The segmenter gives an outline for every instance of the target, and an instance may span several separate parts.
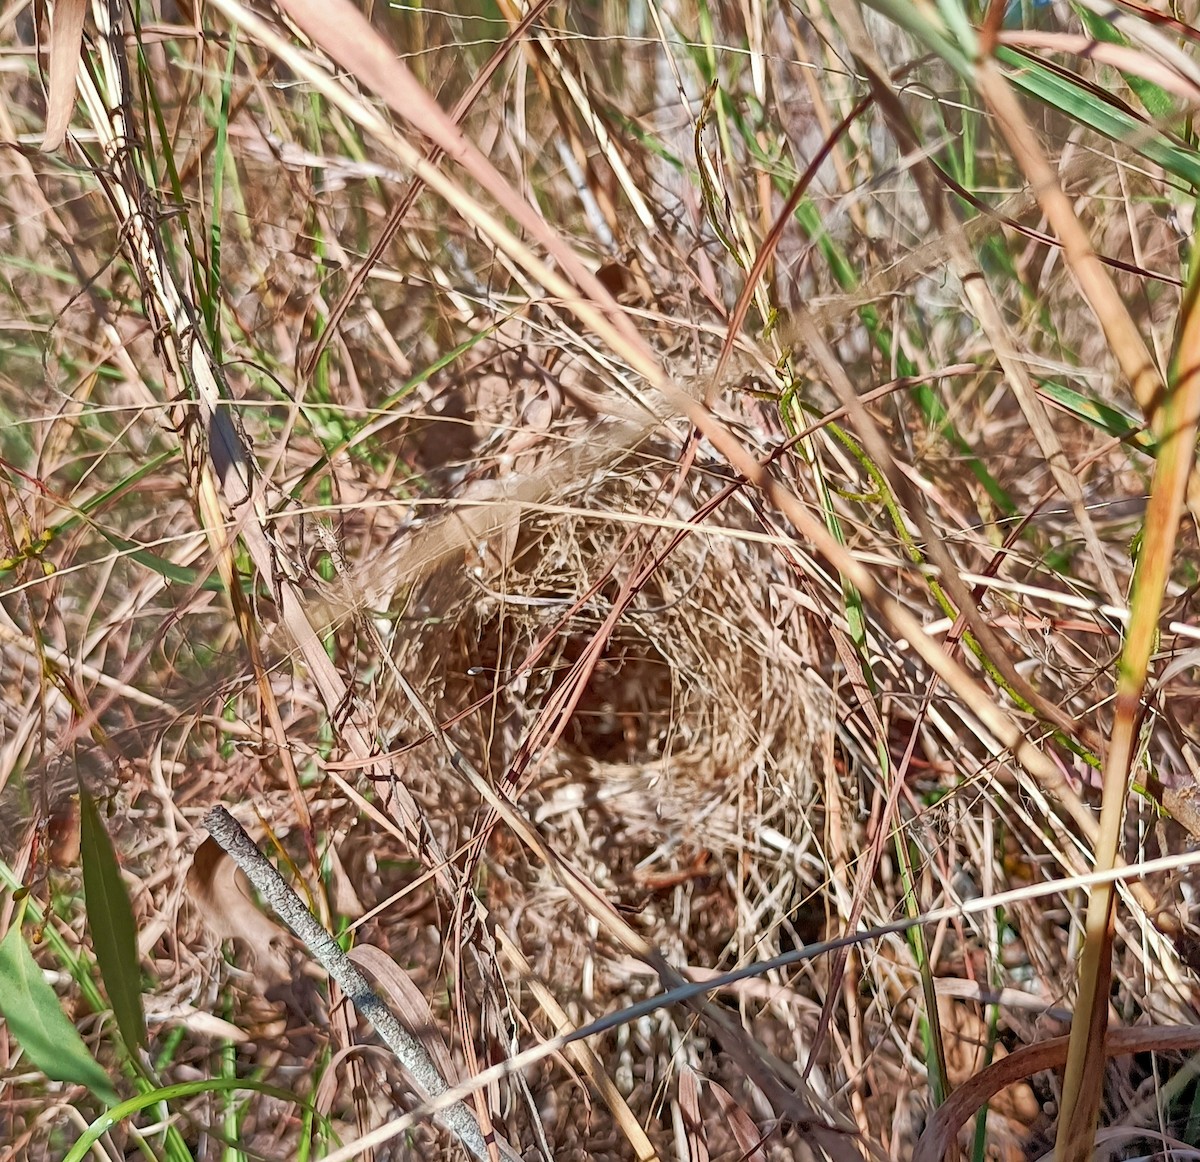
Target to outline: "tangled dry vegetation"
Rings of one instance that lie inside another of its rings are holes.
[[[1064,1088],[1080,1108],[1063,1038],[1092,990],[1109,1025],[1084,1058],[1102,1104],[1097,1157],[1139,1157],[1200,1141],[1193,1064],[1200,950],[1189,867],[1200,828],[1195,596],[1200,489],[1168,455],[1161,399],[1189,398],[1167,364],[1185,342],[1196,153],[1175,128],[1200,92],[1189,1],[1162,18],[1129,3],[1099,39],[1089,3],[1013,5],[1004,29],[972,6],[942,5],[986,34],[964,73],[921,5],[497,6],[374,8],[372,32],[346,3],[56,4],[52,14],[17,0],[0,15],[2,210],[0,707],[1,1156],[154,1158],[463,1157],[463,1147],[427,1117],[371,1146],[361,1139],[423,1101],[302,944],[256,904],[200,821],[226,803],[456,1084],[528,1055],[465,1090],[468,1109],[503,1158],[1037,1158],[1053,1148]],[[1119,886],[1112,944],[1084,942],[1084,872],[1177,855]],[[1146,686],[1117,699],[1144,624],[1153,654]],[[1155,556],[1167,570],[1162,608],[1141,606]],[[1126,805],[1107,863],[1101,799]],[[1105,260],[1100,275],[1069,242],[1073,219]],[[134,1096],[115,1123],[82,1132],[107,1104]],[[1083,946],[1112,978],[1076,979]],[[1032,187],[1043,159],[1068,199]],[[1012,87],[1062,83],[1054,102]],[[1130,332],[1101,291],[1115,285]]]

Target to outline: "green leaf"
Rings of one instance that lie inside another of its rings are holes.
[[[176,564],[103,527],[98,523],[93,522],[93,528],[119,552],[170,581],[186,585],[195,584],[200,575],[196,570]],[[208,591],[224,592],[224,585],[218,576],[210,575],[203,581],[202,588]]]
[[[1200,160],[1189,146],[1163,133],[1112,98],[1066,70],[1059,69],[1033,55],[1000,44],[995,51],[996,59],[1009,66],[1008,79],[1019,89],[1107,137],[1124,144],[1195,188],[1200,187]],[[935,8],[931,3],[915,4],[910,0],[867,0],[869,5],[915,36],[967,80],[973,80],[977,48],[974,31],[964,19],[961,4],[944,0]],[[1121,73],[1155,118],[1170,104],[1170,97],[1154,84],[1125,72]]]
[[[1008,79],[1019,89],[1116,142],[1123,143],[1140,155],[1156,163],[1194,188],[1200,188],[1200,160],[1195,151],[1161,132],[1109,96],[1107,100],[1088,88],[1081,79],[1053,68],[1034,56],[1016,51],[1006,46],[999,46],[996,51],[997,59],[1009,66]]]
[[[1137,95],[1153,120],[1160,121],[1175,113],[1175,103],[1169,94],[1158,85],[1135,73],[1121,70],[1121,75]],[[1081,3],[1073,7],[1090,34],[1096,40],[1113,44],[1124,45],[1128,43],[1126,39],[1110,21],[1092,12]]]
[[[1053,381],[1038,380],[1039,393],[1075,416],[1111,436],[1130,443],[1153,456],[1157,455],[1157,445],[1152,435],[1135,419],[1117,408]]]
[[[82,1039],[63,1011],[57,997],[33,959],[20,931],[21,910],[0,945],[0,1011],[6,1019],[9,1033],[21,1046],[32,1063],[52,1080],[84,1085],[106,1105],[115,1105],[119,1099],[106,1072],[91,1055]]]
[[[113,845],[93,799],[80,784],[81,852],[88,924],[98,965],[122,1037],[129,1051],[148,1043],[142,1004],[141,969],[137,948],[136,929],[130,899],[123,880]]]

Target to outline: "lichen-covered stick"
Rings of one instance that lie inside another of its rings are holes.
[[[439,1095],[449,1088],[422,1044],[405,1028],[372,989],[358,967],[354,965],[240,825],[223,806],[215,806],[205,815],[204,826],[279,916],[301,940],[375,1030],[422,1090],[421,1097]],[[456,1136],[469,1153],[482,1162],[489,1159],[488,1145],[474,1114],[465,1103],[459,1102],[436,1115],[439,1124]],[[494,1139],[500,1158],[520,1162],[520,1155],[498,1135]]]

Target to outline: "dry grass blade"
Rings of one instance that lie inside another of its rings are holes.
[[[905,155],[912,156],[917,185],[931,219],[946,239],[951,266],[1002,368],[1057,484],[1075,512],[1105,592],[1111,602],[1121,599],[1117,583],[1086,507],[1081,486],[1066,457],[1060,441],[1036,395],[1031,378],[977,261],[967,247],[963,230],[941,186],[940,175],[923,154],[916,135],[855,6],[848,0],[838,0],[839,23],[858,59],[863,63],[888,125]],[[958,582],[957,573],[947,555],[936,552],[940,544],[924,516],[923,506],[910,504],[905,506],[921,524],[934,560],[938,564],[958,608],[980,640],[991,662],[1000,667],[1011,686],[1069,734],[1072,727],[1027,684],[1008,662],[1007,655],[979,615],[969,593]],[[890,451],[870,423],[863,432],[879,463],[886,466],[893,463]]]
[[[48,153],[57,150],[64,141],[76,103],[76,73],[79,66],[84,23],[89,0],[56,0],[52,12],[48,74],[48,95],[45,132],[41,148]]]
[[[659,1156],[644,1129],[632,1112],[627,1102],[605,1071],[605,1066],[586,1043],[572,1039],[566,1050],[586,1074],[612,1112],[620,1129],[632,1148],[636,1162],[658,1162]],[[513,963],[551,1022],[556,1037],[567,1036],[574,1030],[567,1014],[549,990],[532,974],[528,960],[502,929],[497,929],[497,941],[505,957]]]
[[[708,1086],[716,1101],[722,1115],[727,1121],[741,1151],[740,1159],[744,1162],[767,1162],[767,1154],[763,1144],[762,1138],[750,1117],[723,1087],[714,1082],[709,1082]]]
[[[336,333],[340,323],[375,266],[386,251],[423,189],[423,181],[415,174],[403,197],[390,213],[380,230],[370,252],[355,271],[346,288],[331,310],[323,331],[306,360],[302,370],[306,378],[312,375],[329,342]],[[493,74],[503,63],[508,53],[550,4],[553,0],[538,0],[491,56],[486,65],[475,75],[470,86],[449,115],[455,125],[460,122],[487,86]],[[426,157],[430,164],[437,165],[444,151],[435,145],[430,147]]]
[[[363,60],[367,80],[383,87],[377,90],[400,117],[413,118],[416,125],[441,146],[444,154],[462,165],[534,239],[542,243],[576,285],[554,272],[496,218],[447,179],[403,139],[301,53],[235,0],[214,0],[212,4],[286,62],[405,163],[460,214],[479,229],[613,348],[615,352],[654,385],[663,373],[651,351],[612,300],[610,293],[551,228],[521,199],[476,148],[468,144],[450,120],[410,78],[403,66],[392,63],[381,38],[348,3],[338,5],[339,19],[334,20],[325,6],[296,5],[318,33],[326,33],[329,44],[342,50],[350,61]]]
[[[393,111],[438,145],[443,154],[470,174],[529,235],[540,242],[586,295],[603,311],[620,337],[618,346],[641,352],[644,358],[650,356],[638,334],[615,303],[610,293],[526,200],[522,199],[481,152],[465,138],[457,124],[429,96],[361,13],[347,0],[330,0],[324,3],[307,0],[287,0],[280,6],[312,40],[362,82],[382,97]],[[566,294],[566,303],[578,311],[577,294]]]
[[[683,1135],[686,1152],[684,1156],[691,1162],[710,1162],[704,1121],[700,1109],[700,1094],[699,1083],[694,1072],[684,1065],[679,1072],[677,1103],[682,1121]]]
[[[1008,750],[1045,790],[1060,799],[1095,849],[1099,832],[1095,818],[1066,782],[1054,761],[1030,742],[1007,714],[979,687],[963,667],[940,646],[900,603],[886,594],[870,571],[861,566],[787,490],[780,487],[703,405],[676,394],[679,405],[731,464],[770,498],[796,527],[843,575],[862,591],[864,598],[889,622],[893,629],[917,651],[936,675],[968,706],[993,738]],[[1172,918],[1162,917],[1152,894],[1141,882],[1128,885],[1131,899],[1166,926]]]
[[[1098,260],[1092,243],[1037,142],[1037,138],[1012,91],[991,60],[985,57],[979,64],[974,83],[993,111],[998,125],[1064,249],[1064,255],[1086,299],[1104,331],[1110,349],[1119,362],[1134,397],[1148,421],[1153,422],[1163,395],[1163,380],[1144,341],[1102,263]]]
[[[1144,717],[1143,699],[1152,656],[1160,639],[1160,615],[1177,550],[1177,540],[1189,479],[1195,470],[1197,426],[1200,421],[1200,315],[1195,294],[1200,283],[1194,277],[1182,309],[1180,333],[1170,383],[1155,420],[1161,443],[1146,518],[1146,530],[1135,573],[1128,634],[1119,666],[1113,731],[1105,763],[1103,801],[1094,865],[1106,871],[1116,860],[1139,735]],[[1056,1150],[1061,1162],[1082,1162],[1093,1155],[1096,1120],[1101,1102],[1103,1073],[1098,1064],[1104,1057],[1112,966],[1113,892],[1102,886],[1090,894],[1086,922],[1086,940],[1080,966],[1080,992],[1073,1029]]]
[[[1089,37],[1068,33],[1018,30],[999,32],[996,43],[1023,46],[1029,48],[1043,48],[1066,55],[1086,56],[1145,79],[1176,96],[1193,103],[1200,103],[1200,80],[1142,52],[1124,45],[1103,43]]]

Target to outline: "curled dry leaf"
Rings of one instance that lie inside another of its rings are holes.
[[[943,1162],[954,1145],[960,1128],[1001,1090],[1045,1070],[1062,1068],[1066,1064],[1069,1038],[1064,1036],[1025,1046],[998,1060],[962,1084],[930,1117],[912,1155],[912,1162]],[[1114,1029],[1109,1031],[1103,1051],[1108,1058],[1140,1052],[1193,1052],[1200,1047],[1200,1028],[1192,1026],[1164,1026]]]
[[[74,108],[76,92],[76,71],[78,66],[87,0],[56,0],[51,21],[48,76],[48,96],[46,126],[42,149],[47,152],[55,151],[64,141]]]
[[[197,849],[186,878],[186,892],[207,927],[218,940],[233,939],[244,941],[251,951],[260,974],[268,983],[288,979],[291,974],[286,958],[274,942],[282,936],[282,931],[261,912],[254,902],[244,878],[217,842],[208,836]]]
[[[328,853],[333,891],[333,906],[339,914],[352,920],[361,918],[366,912],[336,846],[330,845]]]
[[[699,1081],[692,1069],[684,1065],[680,1070],[678,1082],[678,1103],[682,1117],[688,1152],[691,1162],[709,1162],[706,1133],[699,1103]]]
[[[958,1004],[948,997],[938,996],[938,1006],[949,1081],[952,1089],[956,1089],[978,1075],[987,1064],[988,1026],[977,1006]],[[1030,1086],[1025,1081],[1017,1081],[990,1100],[986,1126],[990,1157],[997,1162],[1018,1162],[1025,1157],[1024,1145],[1031,1127],[1040,1114],[1041,1106]],[[996,1061],[1006,1056],[1005,1046],[996,1043],[992,1051]]]
[[[745,1162],[766,1162],[767,1156],[763,1146],[763,1136],[749,1115],[722,1086],[715,1082],[709,1081],[709,1086],[721,1109],[723,1119],[742,1152],[740,1156]]]
[[[432,1011],[424,995],[411,978],[393,959],[380,949],[370,944],[359,944],[348,952],[349,958],[370,974],[390,999],[401,1023],[422,1042],[447,1084],[452,1086],[458,1084],[459,1078],[449,1050],[435,1022]]]
[[[361,1054],[365,1048],[359,1043],[340,1048],[331,1058],[328,1065],[322,1072],[312,1099],[314,1107],[321,1117],[328,1117],[332,1114],[337,1096],[341,1077],[341,1065],[353,1054]]]

